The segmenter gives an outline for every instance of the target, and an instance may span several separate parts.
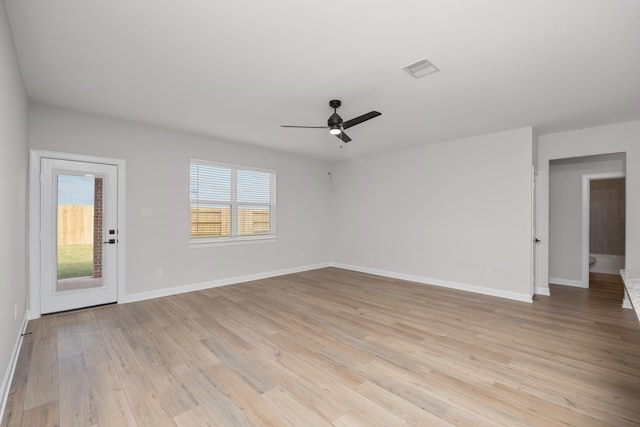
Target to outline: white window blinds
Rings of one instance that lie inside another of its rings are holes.
[[[190,237],[192,242],[226,241],[237,239],[245,240],[275,237],[275,172],[255,169],[191,159],[190,164]]]

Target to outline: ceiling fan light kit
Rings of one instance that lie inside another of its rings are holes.
[[[351,141],[351,138],[343,131],[346,129],[381,115],[381,113],[374,111],[370,112],[349,120],[345,121],[337,114],[337,110],[341,105],[341,100],[329,100],[329,106],[334,109],[334,113],[329,118],[327,122],[327,126],[307,126],[285,125],[281,125],[281,127],[294,128],[300,128],[329,129],[329,133],[337,137],[342,141],[346,143]]]

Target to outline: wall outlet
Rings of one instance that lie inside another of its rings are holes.
[[[156,278],[162,278],[163,276],[163,271],[162,269],[158,269],[156,272]]]
[[[369,253],[371,254],[368,254],[368,258],[369,260],[373,260],[373,254]]]
[[[487,277],[491,277],[492,275],[492,269],[490,268],[486,268],[485,273],[485,274]]]
[[[14,320],[16,320],[18,315],[18,306],[16,303],[14,306]]]

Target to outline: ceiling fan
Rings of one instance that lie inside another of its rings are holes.
[[[329,100],[329,106],[334,109],[334,113],[329,118],[327,122],[327,126],[305,126],[285,125],[281,125],[281,127],[292,128],[305,128],[328,129],[330,134],[334,135],[346,143],[350,142],[351,138],[344,132],[344,130],[361,123],[381,115],[381,113],[376,111],[372,111],[352,119],[345,121],[338,115],[336,110],[341,106],[341,100]]]

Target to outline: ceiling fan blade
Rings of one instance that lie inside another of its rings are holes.
[[[343,131],[336,135],[335,136],[340,139],[344,142],[347,143],[351,141],[352,139]]]
[[[370,112],[362,115],[353,119],[343,122],[342,127],[343,129],[347,129],[351,127],[381,115],[381,113],[376,111],[372,111]]]
[[[322,129],[326,129],[329,127],[327,126],[305,126],[287,125],[281,125],[281,127],[290,128],[307,128]]]

